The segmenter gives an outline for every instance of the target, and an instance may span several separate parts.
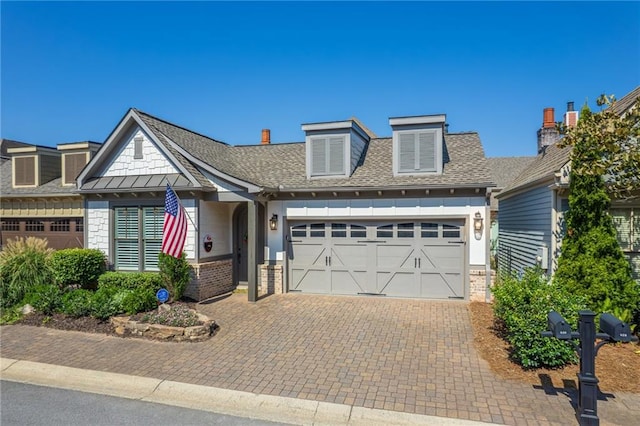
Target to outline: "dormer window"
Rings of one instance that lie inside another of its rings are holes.
[[[12,187],[36,187],[44,184],[60,176],[60,157],[56,150],[48,147],[38,146],[32,146],[16,147],[8,148],[7,152],[12,156]]]
[[[75,142],[77,143],[58,144],[57,149],[62,152],[62,179],[63,185],[75,185],[77,177],[89,161],[92,153],[94,153],[99,148],[98,144],[91,142]]]
[[[367,133],[353,120],[346,121],[306,124],[301,127],[306,133],[306,162],[307,178],[336,177],[349,177],[353,172],[369,139]]]
[[[334,175],[345,175],[345,136],[338,137],[314,137],[310,139],[311,149],[311,176]]]
[[[13,169],[14,175],[14,186],[36,186],[36,156],[27,156],[25,157],[14,157],[13,160],[14,165]]]
[[[443,128],[445,121],[445,115],[436,115],[434,116],[424,116],[391,118],[390,121],[393,131],[393,167],[394,175],[437,174],[442,173],[443,163]]]

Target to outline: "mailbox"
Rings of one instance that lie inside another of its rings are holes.
[[[612,340],[618,342],[631,342],[631,332],[629,326],[624,322],[619,319],[613,315],[609,313],[603,313],[600,317],[600,327],[601,331],[609,335]]]
[[[560,314],[555,311],[550,311],[548,314],[548,330],[552,333],[553,337],[564,340],[568,340],[572,338],[572,333],[570,325],[566,321]]]

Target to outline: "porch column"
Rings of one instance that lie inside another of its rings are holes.
[[[247,202],[248,214],[248,230],[247,241],[248,245],[247,249],[248,265],[247,264],[248,298],[248,302],[256,302],[258,297],[257,254],[259,249],[258,244],[258,220],[259,216],[258,211],[258,203],[252,200]]]

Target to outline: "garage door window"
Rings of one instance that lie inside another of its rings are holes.
[[[331,236],[335,238],[346,238],[347,234],[347,225],[342,223],[335,223],[331,224]]]
[[[296,225],[292,227],[292,229],[291,233],[292,237],[306,237],[306,225]]]
[[[350,225],[351,230],[350,231],[350,236],[353,238],[366,238],[366,228],[365,226],[357,225],[351,224],[353,225]]]
[[[393,236],[393,226],[391,223],[390,225],[386,225],[378,226],[377,229],[377,237],[380,238],[392,238]]]
[[[443,238],[460,238],[460,230],[458,226],[444,224],[443,227]]]
[[[325,224],[323,223],[317,223],[315,224],[311,224],[310,227],[310,237],[325,237]]]
[[[421,237],[424,238],[438,238],[438,224],[436,223],[421,223]]]
[[[412,223],[401,223],[397,225],[398,229],[398,238],[413,238],[414,236],[414,224]]]

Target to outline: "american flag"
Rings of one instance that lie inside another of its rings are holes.
[[[162,244],[161,251],[166,254],[178,258],[181,256],[185,242],[187,230],[187,224],[185,211],[171,187],[167,184],[165,203],[165,209]]]

